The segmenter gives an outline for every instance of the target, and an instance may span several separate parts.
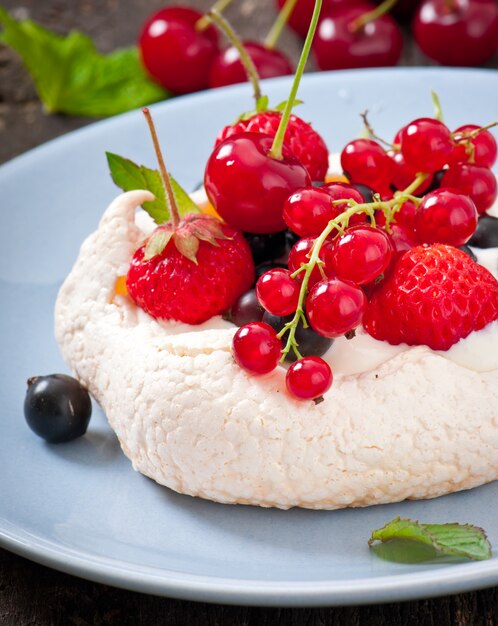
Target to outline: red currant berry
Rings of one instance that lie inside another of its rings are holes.
[[[397,190],[403,190],[413,183],[416,177],[419,172],[414,168],[407,164],[402,153],[400,152],[389,153],[391,162],[390,178],[392,183]],[[422,195],[431,186],[433,179],[433,175],[429,175],[413,192],[414,195]]]
[[[306,237],[296,242],[290,251],[288,259],[288,266],[291,273],[295,272],[304,264],[310,260],[311,250],[315,240],[313,237]],[[318,258],[323,261],[322,270],[328,277],[335,275],[332,269],[332,261],[331,257],[333,249],[333,241],[327,240],[322,244]],[[323,276],[318,266],[315,266],[309,278],[308,285],[310,287],[318,281],[323,280]],[[296,275],[294,280],[299,283],[303,282],[305,272],[303,271]]]
[[[346,145],[341,154],[341,165],[346,174],[351,181],[368,185],[377,191],[383,190],[389,186],[390,180],[390,161],[388,156],[384,149],[377,143],[370,139],[356,139]]]
[[[261,79],[293,74],[294,70],[290,61],[283,53],[275,49],[268,48],[256,42],[250,41],[242,43],[253,62]],[[240,59],[238,50],[233,46],[231,46],[220,52],[214,60],[209,73],[209,87],[214,88],[245,82],[248,80],[246,71]]]
[[[278,316],[286,316],[296,311],[300,289],[298,283],[291,278],[291,273],[288,269],[275,268],[264,273],[258,280],[256,286],[256,292],[260,303],[266,311]]]
[[[350,281],[358,285],[368,284],[384,273],[392,259],[394,247],[389,235],[383,230],[364,225],[348,229],[345,234],[334,239],[333,267],[339,279]]]
[[[477,225],[478,215],[474,202],[468,197],[453,189],[441,188],[426,195],[418,208],[415,220],[417,237],[422,244],[442,243],[457,247],[466,243],[475,231]]]
[[[483,130],[473,137],[465,139],[465,136],[480,128],[480,126],[469,124],[460,127],[455,130],[453,134],[456,137],[455,142],[455,146],[449,163],[450,165],[461,162],[471,162],[476,165],[491,168],[495,163],[497,156],[497,143],[493,135],[488,130]]]
[[[253,374],[265,374],[270,372],[276,368],[281,357],[281,351],[282,347],[281,342],[273,328],[267,324],[262,322],[251,322],[239,328],[235,334],[233,340],[233,354],[236,361],[240,367]]]
[[[459,66],[475,66],[480,65],[493,55],[498,47],[498,6],[495,0],[426,0],[420,4],[413,21],[412,31],[417,44],[428,57],[444,65]]]
[[[212,25],[203,31],[196,30],[196,24],[203,15],[197,11],[186,7],[167,7],[152,15],[143,26],[138,43],[142,61],[149,74],[158,82],[173,93],[182,94],[208,88],[208,72],[218,51],[218,38],[216,30]]]
[[[332,278],[317,283],[313,286],[308,295],[306,303],[307,316],[311,326],[314,330],[325,337],[334,338],[345,334],[354,329],[360,324],[367,305],[367,300],[363,290],[359,287],[336,278]]]
[[[288,227],[295,233],[302,237],[311,236],[318,236],[327,225],[330,220],[337,216],[338,212],[332,203],[330,195],[321,187],[311,187],[298,190],[289,197],[284,204],[283,215],[285,221]]]
[[[441,182],[442,186],[455,188],[472,199],[476,206],[479,213],[483,213],[492,206],[497,196],[497,183],[496,178],[490,169],[476,165],[465,163],[458,163],[449,168],[445,173]]]
[[[315,356],[306,356],[292,364],[289,368],[286,375],[286,385],[289,392],[292,396],[301,400],[311,400],[319,397],[329,390],[332,384],[333,378],[332,372],[329,365],[322,358]]]
[[[400,135],[401,151],[406,163],[412,167],[418,172],[435,172],[440,169],[448,162],[453,150],[453,143],[450,131],[442,122],[432,118],[420,118],[413,121],[402,129]]]
[[[208,198],[219,214],[225,221],[242,231],[267,234],[284,230],[286,226],[283,217],[283,206],[288,197],[297,189],[312,185],[306,168],[284,147],[282,160],[277,160],[268,156],[273,143],[273,137],[260,133],[242,133],[226,139],[216,146],[207,163],[204,182]]]
[[[331,182],[322,186],[322,189],[327,192],[333,201],[342,200],[352,200],[358,204],[362,204],[366,202],[364,197],[361,192],[356,186],[340,182]],[[367,221],[367,215],[364,213],[359,213],[354,215],[350,218],[349,223],[351,225],[362,223]],[[349,208],[348,203],[339,203],[334,205],[335,209],[335,213],[334,218]]]

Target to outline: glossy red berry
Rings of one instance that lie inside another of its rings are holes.
[[[138,43],[142,61],[146,69],[153,79],[172,92],[178,94],[188,93],[207,88],[209,70],[218,50],[218,36],[215,28],[211,26],[201,32],[195,27],[202,14],[193,9],[185,7],[167,7],[152,15],[143,26]]]
[[[299,35],[303,38],[305,38],[309,28],[315,3],[315,0],[297,0],[297,1],[291,14],[288,21],[288,25]],[[360,3],[364,0],[323,0],[322,5],[322,14],[327,10],[332,9],[336,9],[343,5],[356,3]],[[276,0],[277,8],[280,9],[284,6],[286,0]]]
[[[363,291],[360,287],[336,278],[333,278],[316,283],[309,292],[306,302],[306,310],[308,319],[312,328],[321,335],[331,338],[338,337],[353,330],[360,324],[367,305],[367,300]]]
[[[426,195],[419,206],[415,219],[417,237],[420,242],[428,244],[441,243],[458,247],[466,243],[475,231],[477,225],[478,215],[475,205],[470,198],[453,189],[441,188]]]
[[[407,164],[403,155],[401,152],[395,152],[389,154],[391,161],[390,178],[392,183],[397,190],[403,190],[413,183],[416,177],[420,172],[415,168]],[[413,195],[422,195],[431,185],[433,180],[433,176],[431,173],[416,189],[412,191]]]
[[[413,121],[401,130],[400,137],[401,152],[406,163],[418,172],[436,172],[449,162],[453,149],[453,143],[450,131],[441,121],[431,118],[420,118]]]
[[[259,133],[243,133],[228,138],[216,146],[206,165],[204,184],[209,200],[223,219],[240,230],[255,233],[272,233],[284,230],[286,226],[283,216],[283,207],[286,200],[296,189],[311,185],[311,180],[305,167],[284,147],[282,161],[268,157],[273,141],[272,137]]]
[[[288,259],[288,266],[291,273],[295,272],[304,264],[309,262],[312,248],[315,241],[314,237],[305,237],[296,242],[290,251]],[[327,240],[322,244],[319,255],[319,259],[324,262],[321,266],[321,272],[317,264],[314,268],[307,283],[309,288],[317,282],[324,279],[324,275],[330,277],[335,275],[332,265],[333,241]],[[304,276],[304,270],[296,275],[294,280],[299,283],[302,283]]]
[[[393,257],[394,247],[389,235],[383,230],[365,225],[348,229],[344,235],[338,237],[334,240],[333,261],[333,268],[338,278],[352,282],[358,285],[364,285],[373,281],[386,271]]]
[[[323,229],[327,226],[328,222],[338,214],[330,196],[323,188],[318,187],[309,187],[295,191],[286,201],[284,205],[283,214],[284,219],[288,227],[295,233],[302,237],[314,235],[318,236]]]
[[[289,368],[286,375],[286,385],[290,394],[296,398],[302,400],[311,400],[321,396],[330,389],[333,379],[332,371],[328,363],[321,358],[316,356],[306,356],[292,364]]]
[[[355,21],[362,16],[375,8],[373,4],[361,3],[363,4],[342,6],[328,12],[323,12],[317,30],[313,44],[313,49],[317,64],[320,69],[324,70],[387,66],[396,65],[401,55],[403,40],[400,29],[395,20],[390,16],[386,14],[359,27],[355,27]]]
[[[441,182],[441,186],[451,187],[470,197],[474,202],[479,213],[483,213],[492,206],[497,196],[497,181],[492,171],[488,168],[466,163],[458,163],[449,168],[445,173]]]
[[[498,5],[495,0],[425,0],[420,6],[414,18],[412,30],[416,41],[423,52],[432,59],[444,65],[457,66],[469,66],[480,65],[493,55],[498,48]]]
[[[353,200],[356,204],[361,204],[365,203],[365,199],[359,189],[353,185],[341,182],[329,182],[320,188],[327,192],[334,202],[340,200]],[[358,213],[351,216],[349,220],[349,225],[359,224],[367,221],[367,215],[364,213]],[[334,218],[349,208],[348,203],[338,203],[333,205],[336,212]]]
[[[233,45],[218,53],[212,64],[209,74],[209,87],[214,88],[245,82],[248,80],[246,71],[240,59],[239,52]],[[242,44],[252,60],[261,79],[293,74],[294,70],[290,61],[283,53],[278,50],[268,48],[261,44],[251,41],[247,41]]]
[[[253,374],[265,374],[274,370],[277,366],[281,356],[282,344],[275,331],[272,327],[263,322],[251,322],[239,328],[235,334],[233,340],[233,354],[236,361],[240,367]]]
[[[388,156],[384,149],[376,142],[370,139],[356,139],[346,145],[341,154],[341,165],[346,174],[352,182],[365,184],[377,191],[385,190],[389,185],[390,181],[390,161]]]
[[[470,139],[465,137],[480,128],[478,125],[467,124],[456,129],[453,134],[455,138],[455,144],[453,152],[451,156],[450,165],[461,162],[469,162],[481,166],[491,168],[495,163],[497,156],[497,143],[493,135],[487,130],[481,131]]]
[[[274,268],[264,273],[258,280],[256,286],[256,292],[260,303],[266,311],[277,316],[285,316],[295,312],[297,307],[300,289],[298,283],[291,278],[291,273],[288,269]]]

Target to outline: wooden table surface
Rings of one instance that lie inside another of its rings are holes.
[[[196,603],[149,596],[90,582],[52,570],[0,549],[0,626],[137,625],[173,624],[193,626],[200,625],[287,625],[298,626],[347,625],[460,626],[491,626],[498,623],[498,588],[430,600],[373,606],[308,609],[237,607]],[[161,7],[173,3],[161,0],[3,0],[2,5],[20,17],[28,16],[63,34],[74,28],[82,30],[93,37],[98,48],[104,52],[134,43],[140,25],[149,14]],[[0,44],[0,163],[54,137],[89,123],[89,119],[44,115],[32,85],[15,55]],[[275,15],[272,0],[237,0],[226,13],[243,36],[256,38],[267,31]],[[414,47],[408,37],[402,63],[408,65],[426,65],[430,64]],[[300,41],[289,31],[282,39],[281,46],[294,60],[299,56]],[[211,4],[206,0],[193,0],[182,2],[205,10]],[[498,54],[487,63],[487,67],[498,68]]]

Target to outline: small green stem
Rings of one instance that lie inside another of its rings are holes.
[[[392,9],[392,8],[397,2],[397,0],[385,0],[374,9],[363,14],[351,22],[349,26],[350,31],[355,33],[362,29],[365,25],[377,19]]]
[[[242,63],[253,88],[253,96],[257,105],[258,102],[262,96],[259,81],[259,76],[256,68],[250,56],[247,52],[240,39],[230,24],[217,10],[213,8],[206,13],[206,17],[214,22],[227,37],[238,52]]]
[[[199,33],[205,30],[211,25],[211,20],[209,16],[205,14],[195,23],[195,28]],[[211,8],[211,12],[213,10],[221,14],[229,5],[233,0],[217,0]]]
[[[149,109],[146,106],[142,111],[146,119],[150,132],[159,167],[160,176],[161,178],[165,193],[166,204],[170,214],[172,217],[173,227],[176,228],[179,224],[180,220],[180,216],[170,180],[163,157],[154,123]]]
[[[465,131],[452,134],[454,141],[459,142],[465,141],[471,139],[475,137],[482,132],[490,129],[494,127],[498,126],[498,120],[491,123],[469,132],[465,132]]]
[[[265,48],[271,49],[275,48],[280,36],[290,17],[298,0],[287,0],[279,13],[269,32],[264,41]]]
[[[443,114],[442,109],[438,95],[435,91],[431,91],[431,94],[434,107],[434,118],[443,123],[444,123],[444,118]]]
[[[268,156],[277,160],[282,160],[282,155],[283,143],[286,131],[301,79],[308,58],[315,32],[322,4],[322,0],[316,0],[312,17],[294,79],[289,97],[282,115],[279,126]]]

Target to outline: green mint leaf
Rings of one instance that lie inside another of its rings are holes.
[[[433,548],[441,555],[457,556],[475,560],[482,560],[491,558],[492,554],[491,547],[485,533],[481,528],[468,524],[449,523],[445,524],[425,524],[409,519],[397,517],[382,528],[374,531],[368,543],[370,547],[375,540],[386,542],[398,539],[408,540],[422,543]],[[399,549],[403,551],[403,542],[399,542]]]
[[[0,40],[15,50],[21,57],[25,66],[33,78],[39,96],[47,111],[83,116],[98,117],[113,115],[168,98],[170,94],[150,79],[142,68],[136,47],[118,50],[108,55],[102,55],[96,49],[91,39],[83,34],[75,31],[64,37],[56,34],[29,20],[15,21],[4,8],[0,7],[0,25],[4,28]]]
[[[148,168],[142,165],[137,165],[133,161],[112,153],[106,152],[110,173],[114,183],[124,191],[128,191],[144,189],[149,191],[155,196],[155,200],[143,203],[144,210],[152,217],[157,224],[165,223],[171,218],[166,202],[164,187],[158,170]],[[177,182],[170,176],[171,184],[180,215],[195,212],[199,212],[199,208]]]

